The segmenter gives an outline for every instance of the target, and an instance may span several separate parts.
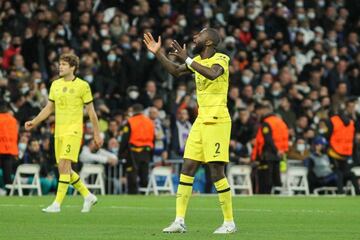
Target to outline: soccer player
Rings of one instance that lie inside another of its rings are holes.
[[[101,147],[103,141],[100,135],[98,120],[92,103],[93,99],[89,84],[85,81],[79,78],[74,75],[79,65],[79,58],[73,54],[62,54],[59,60],[59,74],[60,78],[54,81],[51,86],[49,96],[49,100],[47,104],[37,116],[33,120],[25,122],[25,129],[30,130],[38,125],[55,111],[55,151],[56,161],[58,165],[59,175],[58,187],[55,200],[51,205],[41,211],[48,213],[55,213],[60,212],[60,207],[67,192],[69,184],[72,184],[77,191],[84,197],[84,203],[81,212],[89,212],[91,208],[97,201],[97,197],[91,193],[89,191],[81,180],[78,174],[71,169],[71,162],[77,162],[83,133],[83,105],[86,109],[93,126],[94,132],[94,141],[97,147]]]
[[[213,233],[220,234],[234,233],[236,229],[233,219],[232,201],[230,188],[224,172],[225,165],[229,162],[229,146],[231,126],[231,121],[227,106],[228,79],[229,75],[228,67],[229,65],[229,57],[216,51],[216,47],[220,41],[220,37],[217,31],[211,28],[205,28],[201,32],[194,36],[193,40],[195,44],[194,53],[197,56],[192,59],[187,54],[186,46],[181,47],[177,41],[172,41],[172,47],[174,51],[170,53],[178,58],[183,64],[178,64],[171,61],[161,52],[161,36],[156,43],[151,33],[144,33],[144,42],[149,51],[151,51],[166,69],[170,73],[176,77],[194,72],[195,76],[198,106],[199,104],[198,116],[191,129],[186,143],[184,155],[184,161],[181,172],[179,185],[176,198],[176,217],[174,222],[168,227],[162,230],[166,233],[177,233],[186,232],[184,219],[189,199],[192,193],[192,187],[196,171],[202,163],[206,163],[210,169],[212,182],[213,181],[218,194],[224,218],[224,223]]]

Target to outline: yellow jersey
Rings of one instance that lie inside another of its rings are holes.
[[[59,137],[69,135],[77,136],[81,138],[83,133],[83,105],[93,101],[91,90],[89,84],[85,81],[77,77],[71,81],[66,81],[62,78],[54,81],[50,87],[49,100],[55,103],[55,137]]]
[[[228,85],[229,79],[229,58],[227,55],[220,53],[215,53],[211,58],[201,59],[200,55],[196,56],[193,60],[198,63],[209,68],[216,64],[220,65],[224,71],[222,75],[213,80],[208,79],[193,69],[192,67],[188,66],[190,70],[194,72],[195,74],[197,100],[199,108],[198,113],[198,119],[202,122],[227,122],[231,121],[227,106]]]

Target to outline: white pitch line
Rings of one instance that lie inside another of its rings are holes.
[[[301,213],[314,213],[323,214],[321,213],[333,214],[339,212],[339,211],[330,210],[310,209],[294,209],[286,210],[278,209],[280,210],[266,209],[247,208],[245,209],[232,209],[236,212],[267,212],[269,213],[274,212],[274,213],[278,212]],[[111,209],[135,210],[143,210],[147,211],[160,210],[174,211],[174,208],[163,208],[147,207],[125,206],[100,206],[100,208]],[[46,205],[12,204],[11,204],[0,204],[0,208],[13,207],[37,208],[41,208],[46,206]],[[195,208],[191,207],[189,211],[219,211],[219,209],[217,208]],[[78,205],[65,205],[62,207],[69,208],[78,208],[82,206]]]

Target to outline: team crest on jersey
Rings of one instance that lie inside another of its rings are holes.
[[[64,93],[67,92],[67,87],[64,87],[63,90]]]

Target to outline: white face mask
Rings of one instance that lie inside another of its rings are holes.
[[[42,88],[40,91],[43,96],[47,96],[48,94],[48,92],[46,88]]]
[[[242,76],[242,82],[247,85],[248,84],[251,82],[251,78],[248,76]]]
[[[301,1],[297,1],[295,5],[297,6],[295,7],[299,7],[302,8],[303,6],[303,2]]]
[[[84,81],[85,79],[88,83],[92,83],[94,79],[93,75],[87,75],[85,76],[84,77]]]
[[[309,12],[307,15],[309,19],[315,19],[316,15],[315,16],[315,12]]]
[[[57,35],[64,36],[65,34],[65,30],[64,29],[60,29],[57,33],[59,34]]]
[[[139,94],[139,92],[135,91],[130,91],[129,94],[130,99],[133,99],[134,100],[138,98]]]
[[[27,144],[25,143],[19,143],[18,146],[20,151],[25,151],[27,147]]]
[[[182,27],[186,27],[187,26],[187,22],[186,19],[182,19],[177,23]]]
[[[298,152],[299,151],[300,152],[304,152],[305,150],[305,144],[297,144],[296,148]]]
[[[177,90],[177,95],[180,97],[184,97],[186,95],[186,91],[184,90]]]
[[[104,52],[108,52],[111,48],[111,46],[106,44],[104,45],[102,45],[102,49]]]
[[[101,29],[100,31],[100,35],[103,37],[108,36],[108,32],[109,33],[107,29]]]

